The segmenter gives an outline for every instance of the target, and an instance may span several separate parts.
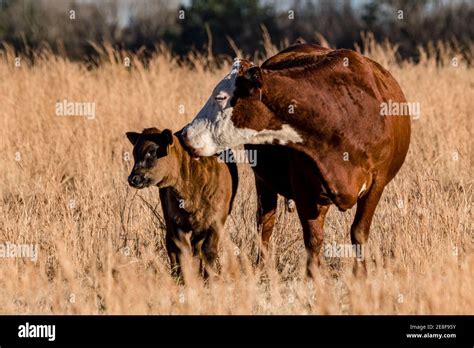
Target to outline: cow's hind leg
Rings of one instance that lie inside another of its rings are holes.
[[[364,244],[367,242],[372,219],[378,203],[381,197],[385,184],[386,183],[382,180],[375,178],[369,190],[358,199],[356,212],[354,220],[351,226],[351,242],[356,253],[356,258],[354,266],[354,274],[367,274],[366,266]]]
[[[266,184],[256,178],[256,186],[258,203],[257,212],[257,223],[258,231],[261,231],[261,246],[257,258],[257,264],[260,264],[264,260],[267,253],[268,253],[269,241],[272,234],[275,222],[278,196],[276,192],[267,187]]]

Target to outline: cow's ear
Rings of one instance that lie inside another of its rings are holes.
[[[263,84],[262,73],[261,68],[256,66],[251,66],[237,77],[236,82],[236,91],[233,93],[237,96],[249,96],[253,95],[255,91],[261,88]]]
[[[126,135],[129,140],[133,146],[134,145],[137,143],[138,139],[141,134],[140,133],[132,132],[127,132]]]
[[[260,67],[256,66],[251,67],[245,71],[244,76],[245,80],[249,82],[249,83],[252,88],[256,88],[258,89],[262,87],[263,83],[262,72]]]
[[[173,147],[174,145],[174,140],[172,131],[170,129],[166,129],[162,131],[161,135],[163,140],[167,147]]]

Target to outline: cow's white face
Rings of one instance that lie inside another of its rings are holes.
[[[240,59],[235,59],[231,72],[222,80],[215,87],[209,99],[190,124],[187,125],[184,129],[187,144],[193,149],[195,154],[201,156],[209,156],[233,146],[244,143],[257,131],[249,129],[240,129],[235,127],[231,119],[233,108],[230,104],[235,88],[235,81],[240,68]]]
[[[186,143],[193,151],[195,155],[202,156],[210,156],[227,149],[233,147],[243,144],[259,144],[270,143],[276,140],[279,144],[285,144],[289,141],[298,142],[302,141],[300,135],[292,128],[288,125],[284,124],[280,130],[262,130],[258,131],[251,128],[237,128],[232,120],[233,110],[231,103],[236,87],[236,79],[239,73],[241,66],[241,59],[235,59],[231,72],[222,80],[220,81],[214,89],[211,96],[192,122],[185,127],[183,131],[183,136]]]

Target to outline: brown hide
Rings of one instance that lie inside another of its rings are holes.
[[[364,184],[369,188],[375,175],[382,177],[386,183],[392,179],[402,164],[407,152],[410,138],[410,119],[406,116],[381,116],[381,102],[406,102],[405,97],[396,80],[380,65],[354,51],[348,50],[332,50],[309,44],[302,44],[289,47],[262,64],[263,81],[261,101],[244,99],[234,107],[233,122],[237,128],[270,129],[280,129],[282,124],[288,124],[300,134],[303,139],[302,143],[288,143],[289,146],[304,153],[314,160],[322,177],[324,185],[334,203],[342,210],[350,209],[356,202],[360,191]],[[292,104],[294,113],[288,111]]]

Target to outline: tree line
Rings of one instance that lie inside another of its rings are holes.
[[[265,0],[190,0],[182,3],[177,0],[145,0],[137,1],[117,0],[99,1],[27,0],[0,0],[0,41],[12,45],[17,52],[27,54],[37,48],[46,47],[59,54],[64,54],[73,59],[86,59],[96,54],[95,45],[107,42],[116,48],[135,52],[141,50],[152,52],[163,42],[176,54],[184,57],[193,51],[223,55],[234,55],[236,50],[248,55],[257,54],[263,50],[262,34],[267,35],[276,45],[283,46],[300,38],[310,42],[326,41],[331,46],[349,48],[362,43],[364,33],[371,32],[378,41],[388,40],[399,45],[400,59],[418,59],[418,47],[425,47],[432,42],[441,41],[449,43],[462,53],[472,56],[474,33],[474,2],[462,0],[300,0],[275,1]]]

